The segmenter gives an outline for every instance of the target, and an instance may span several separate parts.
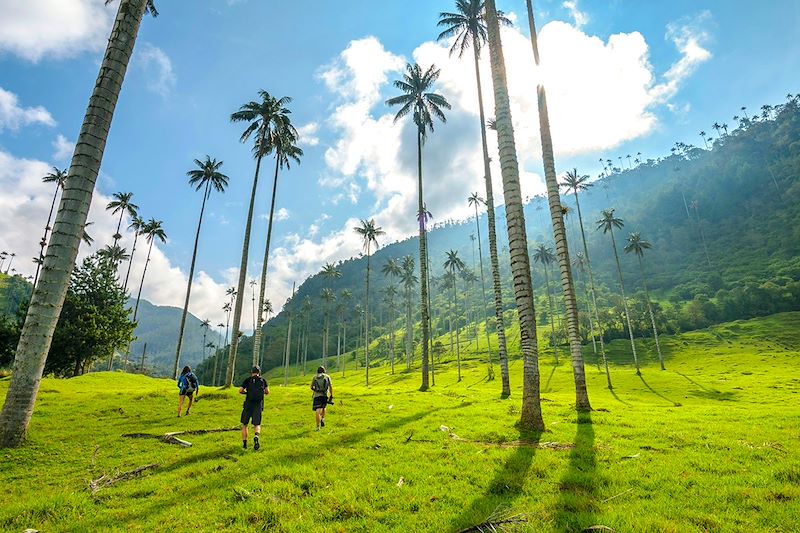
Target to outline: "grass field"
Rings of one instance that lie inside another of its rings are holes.
[[[260,451],[242,450],[238,431],[179,435],[193,444],[188,449],[154,439],[121,437],[130,432],[159,436],[172,431],[235,428],[242,404],[235,391],[203,388],[190,417],[176,418],[177,390],[173,382],[123,374],[96,373],[69,380],[44,379],[25,448],[0,451],[1,531],[86,531],[459,531],[477,525],[491,515],[521,515],[530,531],[581,531],[600,524],[619,532],[748,531],[800,531],[800,313],[789,313],[756,320],[732,323],[664,339],[667,371],[660,371],[650,355],[640,377],[620,362],[612,367],[615,390],[605,389],[605,377],[593,364],[586,364],[593,412],[579,417],[572,409],[574,394],[570,365],[565,359],[557,368],[546,357],[541,364],[545,434],[525,436],[515,429],[521,402],[521,360],[512,361],[512,398],[499,399],[500,380],[486,382],[484,364],[467,359],[462,384],[457,384],[454,364],[437,367],[436,388],[420,394],[418,372],[390,375],[387,367],[372,368],[370,388],[363,387],[363,374],[334,375],[335,401],[322,432],[315,432],[307,378],[293,377],[286,388],[272,375]],[[92,491],[90,481],[111,478],[150,464],[141,474]],[[9,379],[0,380],[0,398],[5,396]]]

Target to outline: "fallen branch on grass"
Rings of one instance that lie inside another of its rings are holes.
[[[553,442],[540,442],[521,440],[499,442],[473,441],[459,437],[459,436],[451,432],[450,435],[451,439],[456,441],[489,446],[495,446],[501,448],[515,448],[528,447],[541,449],[564,450],[570,450],[575,448],[574,444]]]
[[[142,472],[154,469],[158,467],[158,464],[148,464],[115,476],[103,475],[100,478],[90,481],[89,486],[92,494],[94,494],[101,489],[112,485],[120,481],[126,481],[140,476]]]
[[[634,490],[635,489],[631,488],[627,490],[613,496],[606,499],[602,500],[602,503],[605,503],[615,499],[630,492]]]
[[[177,438],[177,435],[200,435],[210,433],[237,431],[241,428],[237,427],[234,427],[232,428],[204,429],[177,431],[178,432],[170,432],[163,435],[144,433],[135,433],[123,434],[122,437],[127,438],[153,438],[169,444],[177,444],[186,447],[190,447],[191,443],[187,441]]]
[[[499,506],[484,522],[461,530],[457,533],[511,532],[523,528],[527,528],[528,522],[526,515],[522,514],[512,514],[506,507]]]

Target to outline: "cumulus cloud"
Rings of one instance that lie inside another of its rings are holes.
[[[319,129],[319,124],[315,122],[313,122],[297,127],[298,137],[299,137],[298,142],[300,145],[311,146],[315,146],[319,144],[319,139],[316,135]]]
[[[0,190],[4,191],[0,198],[0,210],[5,214],[0,219],[0,249],[18,254],[14,266],[22,276],[34,275],[35,265],[31,260],[39,254],[38,242],[43,232],[55,189],[52,184],[43,183],[41,178],[50,171],[51,165],[42,161],[17,158],[6,152],[0,150]],[[166,305],[182,307],[188,278],[186,272],[172,264],[158,242],[153,248],[141,297],[157,305]],[[190,311],[200,318],[209,318],[216,323],[225,319],[220,304],[225,298],[225,289],[239,276],[234,268],[217,274],[216,279],[206,272],[198,271],[193,285]],[[93,223],[87,230],[95,240],[91,248],[82,242],[79,254],[79,260],[112,243],[119,217],[111,215],[104,207],[112,199],[97,190],[93,196],[88,218]],[[128,289],[135,297],[146,261],[147,243],[139,239],[133,261]],[[134,238],[129,232],[125,232],[119,244],[131,252]],[[123,275],[127,269],[127,262],[121,268]],[[128,220],[123,220],[123,227],[127,226]]]
[[[70,141],[62,134],[58,134],[56,138],[52,143],[53,149],[54,147],[53,159],[59,162],[64,162],[69,160],[73,154],[75,146],[75,143]]]
[[[105,6],[101,0],[51,0],[17,1],[0,1],[3,15],[0,19],[0,53],[11,53],[29,61],[36,62],[45,57],[61,58],[70,57],[86,51],[96,51],[104,48],[115,14],[116,6]]]
[[[290,218],[290,213],[287,209],[282,207],[277,211],[276,216],[276,220],[278,221],[282,221],[286,220]]]
[[[646,135],[656,127],[658,108],[669,109],[684,80],[711,55],[704,47],[703,16],[669,25],[667,35],[681,56],[661,75],[649,61],[649,46],[641,32],[619,33],[604,39],[581,30],[589,17],[579,9],[576,0],[563,2],[575,24],[553,21],[543,26],[539,34],[542,68],[534,69],[530,41],[517,27],[503,28],[502,35],[524,198],[543,192],[536,85],[545,83],[556,156],[562,158],[606,150]],[[331,202],[347,200],[363,206],[362,197],[369,194],[364,217],[372,218],[387,231],[386,242],[406,237],[416,232],[417,190],[415,129],[408,119],[395,124],[393,112],[384,105],[385,98],[396,93],[389,83],[401,76],[407,59],[389,52],[375,36],[354,41],[317,75],[337,100],[324,126],[339,137],[325,152],[326,170],[318,180],[321,186],[335,190]],[[465,198],[472,190],[485,194],[474,66],[469,53],[463,58],[449,57],[449,43],[425,42],[413,50],[413,60],[425,68],[433,63],[442,70],[435,90],[445,96],[453,106],[446,124],[438,124],[426,143],[423,156],[425,200],[436,221],[465,218],[471,214]],[[322,264],[359,254],[361,245],[352,228],[357,220],[349,218],[342,227],[325,232],[316,221],[303,236],[291,235],[276,251],[273,263],[275,290],[285,297],[292,282],[318,271]],[[481,59],[482,90],[487,118],[495,113],[487,52]],[[496,205],[503,204],[499,167],[496,161],[491,162]],[[488,131],[489,155],[497,154],[496,136]]]
[[[21,106],[17,95],[0,87],[0,133],[5,129],[13,131],[17,131],[21,126],[25,126],[33,124],[40,124],[51,127],[56,125],[56,122],[50,113],[43,106],[29,107],[25,107]]]
[[[170,94],[175,87],[177,78],[173,70],[172,64],[170,59],[164,51],[148,42],[142,42],[135,53],[135,60],[138,66],[144,71],[146,78],[146,85],[149,90],[165,98]]]

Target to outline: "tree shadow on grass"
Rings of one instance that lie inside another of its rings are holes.
[[[553,366],[549,375],[545,383],[545,385],[542,389],[542,392],[550,392],[550,386],[551,380],[556,370],[556,366]]]
[[[516,447],[501,468],[496,471],[494,479],[489,483],[484,494],[475,499],[453,522],[453,530],[457,531],[474,526],[483,522],[499,508],[509,506],[523,493],[525,482],[528,478],[528,472],[532,463],[540,441],[541,433],[528,433],[519,437],[530,445]]]
[[[581,531],[596,524],[597,508],[596,504],[598,480],[594,442],[595,437],[590,413],[578,413],[574,448],[570,453],[568,469],[562,477],[558,486],[560,492],[554,513],[554,531]]]
[[[676,402],[659,392],[652,388],[645,380],[643,376],[639,375],[638,377],[650,392],[659,397],[670,403],[675,407],[680,407],[681,405],[680,403]]]

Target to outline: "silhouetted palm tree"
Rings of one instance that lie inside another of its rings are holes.
[[[335,298],[335,294],[331,288],[328,288],[330,299],[322,298],[326,301],[324,321],[323,346],[322,353],[323,365],[327,366],[328,349],[329,341],[330,323],[331,305]],[[326,263],[321,272],[322,277],[328,280],[330,285],[333,280],[341,278],[341,272],[331,263]]]
[[[129,225],[128,229],[134,229],[134,240],[131,253],[129,259],[129,264],[123,286],[123,291],[126,291],[132,265],[133,259],[135,253],[139,235],[141,235],[145,225],[145,221],[137,215],[133,217]]]
[[[117,192],[111,196],[115,199],[107,204],[106,209],[111,211],[112,214],[120,213],[117,229],[113,237],[114,239],[113,243],[115,246],[117,242],[121,237],[120,231],[123,217],[126,213],[131,217],[138,215],[138,206],[132,202],[133,193],[127,192]]]
[[[444,96],[433,92],[433,87],[441,72],[433,64],[424,72],[418,64],[407,64],[403,80],[395,80],[394,86],[404,94],[386,100],[388,106],[401,106],[394,118],[395,122],[411,113],[417,132],[418,207],[419,226],[421,307],[422,351],[422,381],[421,390],[428,390],[429,324],[428,282],[427,275],[427,242],[424,216],[427,212],[424,201],[422,171],[422,147],[429,133],[434,131],[433,116],[446,123],[446,118],[443,110],[452,108]],[[369,320],[368,309],[366,315]]]
[[[555,315],[551,290],[550,286],[549,271],[550,265],[557,259],[553,253],[552,248],[548,247],[544,244],[540,244],[535,248],[533,256],[533,261],[542,264],[545,277],[548,304],[551,329],[551,345],[554,351],[555,364],[558,365],[558,351],[554,323],[554,315]]]
[[[395,351],[395,310],[394,299],[397,293],[397,288],[393,285],[391,285],[392,292],[386,291],[387,303],[390,310],[390,335],[391,357],[391,369],[393,375],[394,373]],[[381,269],[384,276],[389,279],[391,284],[396,278],[402,277],[402,269],[397,260],[392,258],[385,262]]]
[[[653,330],[655,342],[660,363],[661,369],[665,370],[662,353],[660,347],[657,328],[653,312],[647,284],[646,273],[643,260],[644,251],[653,247],[650,243],[642,239],[639,232],[629,234],[628,241],[623,250],[627,253],[634,252],[637,256],[639,262],[648,310]]]
[[[484,200],[478,196],[477,191],[468,197],[468,204],[475,208],[475,219],[477,236],[479,259],[479,266],[482,294],[481,304],[482,316],[485,326],[485,330],[487,345],[488,371],[490,380],[494,378],[491,344],[490,339],[488,318],[485,313],[486,305],[486,296],[482,256],[482,246],[480,234],[480,229],[478,209],[481,204],[485,205]]]
[[[52,166],[52,171],[43,177],[42,180],[45,183],[55,183],[56,185],[44,233],[40,243],[40,252],[38,258],[36,271],[33,282],[33,287],[37,284],[41,266],[44,261],[44,251],[47,244],[47,238],[51,228],[51,221],[59,191],[63,190],[68,174],[66,169],[62,170]]]
[[[370,270],[371,248],[373,244],[378,247],[377,237],[385,234],[381,227],[375,225],[374,219],[366,220],[361,219],[360,226],[355,227],[354,230],[363,240],[363,247],[367,255],[366,290],[364,312],[365,320],[364,324],[365,340],[365,385],[369,387],[369,325],[370,321],[369,306],[369,286]]]
[[[457,310],[457,274],[464,270],[465,266],[463,262],[458,256],[457,250],[451,250],[446,253],[447,258],[443,265],[444,269],[448,271],[452,279],[453,296],[451,302],[453,311],[450,314],[450,330],[453,331],[453,315]],[[461,382],[460,349],[460,341],[459,332],[460,328],[457,323],[456,328],[456,347],[457,361],[458,381]]]

